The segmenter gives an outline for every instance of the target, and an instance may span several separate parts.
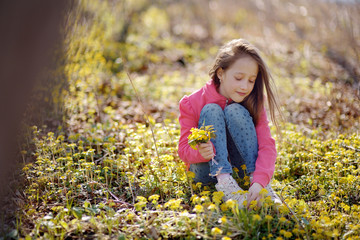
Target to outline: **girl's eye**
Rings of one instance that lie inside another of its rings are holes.
[[[236,80],[241,81],[243,79],[241,78],[235,78]]]

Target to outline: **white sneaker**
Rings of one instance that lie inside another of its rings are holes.
[[[282,202],[280,198],[274,191],[272,188],[270,182],[265,188],[268,192],[267,196],[270,196],[272,201],[276,204],[282,204]]]
[[[244,208],[243,202],[246,200],[246,194],[242,194],[238,192],[241,191],[243,191],[243,189],[239,187],[239,186],[235,179],[230,175],[229,175],[227,179],[224,179],[221,183],[217,183],[215,186],[216,190],[224,193],[223,200],[224,202],[230,199],[234,200],[238,202],[239,208]]]
[[[282,204],[282,202],[280,198],[275,192],[272,188],[271,185],[271,180],[270,183],[266,186],[265,187],[265,188],[268,192],[266,196],[270,196],[272,201],[276,204]],[[253,173],[251,173],[250,176],[250,182],[252,182],[253,177]]]

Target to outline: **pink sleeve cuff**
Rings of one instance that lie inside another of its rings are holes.
[[[253,180],[252,181],[251,185],[256,182],[257,183],[259,183],[262,187],[266,188],[265,187],[269,184],[270,180],[266,174],[256,174],[256,172],[254,172]]]

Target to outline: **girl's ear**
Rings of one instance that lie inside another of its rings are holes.
[[[223,75],[223,70],[220,66],[220,68],[218,68],[217,73],[216,71],[217,76],[221,82],[221,79]]]

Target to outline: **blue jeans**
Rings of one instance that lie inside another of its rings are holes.
[[[191,164],[189,170],[195,173],[194,182],[201,182],[205,184],[217,182],[215,175],[222,173],[232,173],[232,168],[235,167],[239,169],[239,175],[245,176],[241,167],[244,163],[246,166],[246,174],[249,174],[255,171],[255,165],[258,154],[258,146],[257,137],[253,121],[247,109],[238,103],[233,103],[225,107],[224,112],[219,105],[212,103],[204,106],[201,112],[198,124],[200,129],[205,120],[205,125],[212,125],[216,131],[216,138],[211,140],[216,150],[216,155],[214,158],[215,161],[211,160],[207,162]]]

